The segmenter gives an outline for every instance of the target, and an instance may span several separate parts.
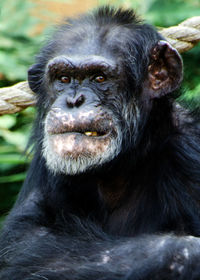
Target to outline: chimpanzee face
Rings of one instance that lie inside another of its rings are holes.
[[[123,96],[120,92],[122,83],[120,77],[120,67],[113,60],[100,56],[70,56],[58,56],[51,60],[46,67],[46,83],[48,90],[49,97],[53,102],[47,114],[44,127],[45,135],[43,142],[43,154],[46,160],[47,166],[55,173],[76,174],[95,166],[100,165],[111,160],[118,155],[121,149],[122,137],[122,131],[120,122],[120,118],[123,110],[121,106],[121,102],[125,103]]]

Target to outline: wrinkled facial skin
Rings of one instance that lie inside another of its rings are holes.
[[[43,156],[45,157],[48,168],[55,173],[62,173],[70,175],[81,173],[95,166],[99,166],[111,160],[118,155],[121,150],[123,132],[121,126],[122,119],[126,119],[127,114],[122,118],[123,109],[119,112],[114,114],[115,108],[121,108],[122,96],[119,92],[120,91],[118,67],[111,61],[101,57],[69,58],[63,56],[54,58],[47,66],[46,74],[48,85],[50,89],[48,93],[51,97],[53,101],[46,118],[44,124]]]

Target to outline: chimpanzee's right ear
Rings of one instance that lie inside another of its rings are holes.
[[[43,72],[41,69],[41,65],[38,63],[39,64],[35,64],[30,67],[28,71],[28,80],[29,86],[33,92],[37,92],[37,90],[39,87],[41,83],[41,80]]]

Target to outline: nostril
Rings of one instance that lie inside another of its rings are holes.
[[[68,108],[73,108],[74,107],[74,103],[70,101],[67,101],[66,103]]]
[[[75,103],[76,108],[77,107],[80,107],[84,102],[85,101],[85,97],[82,95],[78,97]]]

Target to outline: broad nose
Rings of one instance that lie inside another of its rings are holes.
[[[77,95],[79,96],[73,96],[75,97],[69,96],[67,96],[66,103],[67,107],[70,108],[77,108],[84,104],[85,102],[85,96],[82,94]]]

